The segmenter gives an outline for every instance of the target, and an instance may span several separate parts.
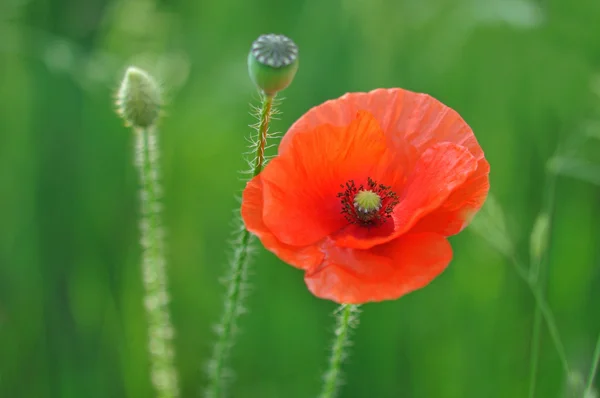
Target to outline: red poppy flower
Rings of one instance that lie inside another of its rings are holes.
[[[305,283],[314,295],[340,303],[354,304],[393,299],[425,286],[444,270],[452,258],[452,250],[446,238],[461,231],[483,204],[489,189],[489,165],[471,129],[455,111],[429,96],[400,89],[379,89],[366,93],[350,93],[311,109],[292,126],[282,140],[276,157],[271,160],[261,173],[249,182],[244,191],[241,211],[246,227],[260,239],[264,246],[285,262],[305,271]]]

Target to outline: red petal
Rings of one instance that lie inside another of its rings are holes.
[[[395,240],[368,250],[358,250],[334,246],[331,241],[323,249],[326,253],[323,263],[314,270],[306,273],[305,281],[309,289],[315,296],[345,304],[358,304],[375,301],[392,300],[425,286],[443,271],[452,259],[452,248],[443,236],[430,233],[405,235]]]
[[[400,201],[394,209],[392,219],[384,225],[393,223],[394,228],[388,227],[386,233],[376,230],[372,233],[365,232],[365,228],[353,225],[343,230],[335,236],[336,244],[341,246],[359,249],[367,249],[394,239],[407,232],[416,224],[418,220],[440,207],[453,192],[458,189],[477,168],[477,161],[467,149],[459,145],[448,143],[441,143],[433,146],[424,152],[416,164],[404,187],[396,187]]]
[[[283,243],[298,246],[304,246],[316,243],[347,224],[341,212],[341,204],[337,194],[343,190],[340,186],[350,179],[361,182],[369,176],[375,179],[378,175],[391,174],[386,169],[390,164],[391,153],[387,148],[385,138],[374,118],[366,112],[360,112],[347,127],[333,127],[329,125],[321,125],[309,132],[297,135],[288,143],[287,150],[272,160],[261,173],[264,190],[264,199],[263,221],[270,231]]]
[[[263,188],[260,175],[250,181],[243,192],[242,201],[241,212],[243,220],[247,229],[258,237],[266,248],[275,254],[283,261],[298,268],[306,270],[311,268],[321,263],[324,257],[324,253],[315,246],[310,246],[302,247],[287,245],[279,241],[268,229],[264,223],[262,218],[263,210]]]
[[[280,154],[286,150],[292,138],[325,123],[337,126],[343,126],[349,124],[359,110],[369,111],[379,123],[387,138],[399,153],[405,153],[408,159],[413,156],[409,153],[411,146],[416,152],[417,157],[428,148],[437,143],[444,142],[451,142],[468,148],[477,160],[483,158],[483,152],[470,128],[457,112],[427,94],[417,93],[398,88],[390,89],[377,89],[367,93],[349,93],[337,99],[331,100],[310,109],[292,125],[282,140],[279,149]]]
[[[478,164],[477,170],[473,173],[461,187],[454,191],[440,207],[420,220],[410,232],[432,232],[441,234],[445,236],[450,236],[458,233],[467,226],[473,217],[482,206],[487,196],[489,189],[489,164],[485,159],[481,159]]]

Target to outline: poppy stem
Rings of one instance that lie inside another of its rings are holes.
[[[141,186],[140,194],[141,208],[141,218],[140,222],[142,254],[142,272],[145,291],[144,303],[148,324],[148,347],[150,356],[151,380],[158,398],[174,398],[179,395],[178,388],[177,374],[174,364],[172,341],[174,331],[170,318],[168,305],[167,278],[165,267],[164,243],[160,217],[160,192],[158,159],[159,155],[157,132],[154,126],[143,128],[139,127],[134,129],[136,139],[135,156],[135,164],[138,170]]]
[[[262,171],[265,161],[265,149],[268,136],[268,129],[271,118],[273,114],[273,108],[272,110],[274,95],[268,95],[264,94],[263,97],[258,130],[259,134],[256,151],[255,165],[252,174],[254,178]]]
[[[329,362],[328,369],[325,373],[323,387],[321,392],[318,398],[334,398],[341,383],[341,365],[347,354],[346,349],[350,344],[350,330],[358,325],[359,305],[342,304],[336,311],[337,322],[335,332],[335,336],[332,347],[332,353]]]
[[[243,312],[243,301],[245,297],[244,287],[247,280],[253,236],[239,220],[233,240],[234,252],[230,264],[230,270],[226,279],[227,287],[223,313],[220,321],[216,328],[218,336],[208,368],[208,386],[204,393],[207,398],[220,398],[224,396],[225,381],[227,372],[226,363],[234,342],[234,336],[237,329],[237,320]],[[259,120],[255,127],[259,137],[254,141],[255,151],[255,158],[249,174],[256,177],[262,170],[265,162],[265,150],[268,134],[270,120],[274,112],[273,107],[274,95],[263,94],[262,99],[262,104],[257,116]]]

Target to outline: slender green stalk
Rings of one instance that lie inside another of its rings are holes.
[[[140,225],[141,233],[143,282],[145,291],[144,301],[148,323],[148,331],[151,374],[151,379],[158,398],[174,398],[179,395],[177,377],[173,356],[172,339],[174,332],[170,319],[168,305],[167,278],[165,267],[163,232],[161,227],[159,198],[160,194],[158,157],[159,157],[156,127],[151,126],[146,128],[134,128],[136,140],[135,163],[138,169],[141,186],[140,196],[141,204],[141,220]]]
[[[551,310],[545,298],[539,283],[539,269],[535,267],[529,269],[523,266],[515,254],[514,246],[506,231],[503,211],[491,194],[481,215],[473,220],[472,230],[481,236],[494,248],[508,259],[513,266],[517,274],[527,285],[532,294],[541,317],[547,326],[564,370],[567,377],[571,374],[565,350]],[[546,227],[540,228],[541,234],[534,240],[532,253],[546,253],[549,221]],[[533,376],[537,371],[537,357],[531,366]],[[534,338],[535,344],[539,344],[539,336]],[[535,382],[530,383],[530,395],[535,386],[531,387]],[[537,356],[537,348],[532,353]]]
[[[512,251],[512,245],[503,233],[503,229],[498,227],[495,223],[494,217],[501,216],[497,214],[493,216],[489,214],[484,213],[480,220],[475,222],[472,229],[477,233],[481,234],[490,244],[493,247],[509,259],[517,274],[528,286],[534,298],[536,305],[539,309],[541,315],[549,330],[552,339],[566,375],[570,374],[570,369],[562,342],[551,310],[545,299],[543,294],[530,272],[520,262]],[[490,229],[491,233],[485,233],[487,227]],[[501,238],[503,245],[499,244]],[[509,244],[506,247],[504,243]]]
[[[553,314],[549,306],[544,297],[543,293],[539,287],[531,283],[529,285],[537,305],[545,321],[554,344],[560,360],[562,364],[565,375],[567,377],[570,373],[570,367],[567,358],[565,349],[559,334]]]
[[[205,393],[207,398],[220,398],[224,396],[224,388],[226,372],[226,363],[232,347],[237,326],[237,320],[243,311],[244,287],[246,283],[253,235],[241,224],[234,239],[234,253],[231,262],[230,272],[227,279],[227,289],[223,312],[220,322],[217,327],[218,338],[213,351],[208,370],[208,387]],[[273,112],[273,105],[274,95],[263,95],[259,116],[259,122],[257,126],[258,138],[254,141],[255,147],[255,160],[250,172],[253,177],[258,175],[262,171],[265,161],[265,150],[268,134],[269,125]]]
[[[332,353],[329,362],[328,368],[324,376],[324,383],[319,398],[334,398],[339,388],[341,375],[341,365],[347,354],[346,349],[350,343],[350,329],[356,326],[358,319],[358,306],[345,304],[340,306],[337,311],[337,323],[335,333],[335,338],[332,347]]]
[[[551,236],[552,222],[552,217],[554,209],[556,174],[552,172],[548,172],[545,187],[544,201],[545,201],[541,214],[547,215],[548,219],[547,229],[540,243],[542,247],[541,251],[536,255],[532,256],[530,268],[530,277],[543,295],[543,286],[545,283],[545,271],[543,267],[547,260],[547,250],[549,246],[548,242]],[[532,340],[530,352],[530,373],[529,398],[534,398],[536,387],[540,347],[541,325],[542,316],[540,307],[536,305],[534,313],[532,332]]]
[[[532,331],[532,340],[530,350],[530,375],[529,394],[529,398],[534,398],[535,394],[536,387],[538,366],[539,360],[540,342],[541,322],[542,320],[540,308],[536,305],[534,312],[534,315]]]
[[[586,389],[584,394],[584,398],[592,397],[592,395],[594,380],[600,361],[600,335],[599,333],[593,357],[592,363],[588,377],[588,380],[586,385]]]
[[[511,256],[510,259],[517,273],[527,284],[534,298],[536,305],[539,309],[549,331],[557,352],[561,361],[564,371],[567,376],[570,374],[570,368],[567,359],[566,353],[552,312],[541,290],[537,284],[529,275],[527,271],[518,260],[515,256]]]

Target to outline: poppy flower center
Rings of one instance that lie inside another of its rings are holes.
[[[341,199],[342,208],[341,212],[351,224],[356,224],[367,227],[377,226],[382,224],[390,217],[394,207],[398,202],[397,196],[391,189],[391,187],[380,184],[368,177],[366,188],[363,184],[357,187],[353,179],[340,186],[345,190],[336,195]]]
[[[379,210],[381,207],[381,200],[380,196],[376,193],[370,190],[359,190],[354,199],[354,206],[357,211],[361,213],[367,213]]]

